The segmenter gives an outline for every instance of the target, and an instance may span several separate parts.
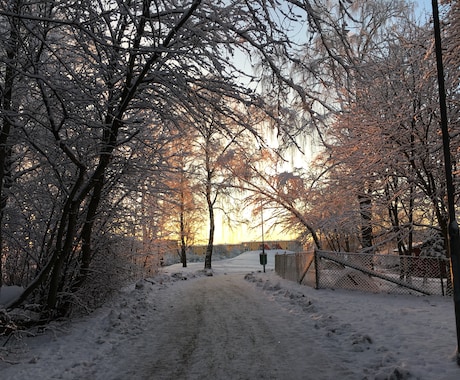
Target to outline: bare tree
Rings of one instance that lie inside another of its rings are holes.
[[[0,62],[0,70],[2,73],[0,85],[0,111],[1,109],[0,130],[0,287],[2,286],[3,278],[3,259],[4,255],[3,246],[3,225],[5,209],[8,198],[8,190],[11,180],[11,160],[12,150],[11,135],[14,127],[15,111],[16,106],[13,101],[16,94],[16,85],[19,79],[18,74],[19,58],[18,54],[20,41],[20,23],[18,18],[13,17],[8,19],[4,25],[0,30],[0,37],[2,41],[2,51],[1,56],[4,57]],[[17,14],[21,5],[21,0],[9,2],[4,6],[13,14]]]
[[[37,272],[24,293],[13,305],[17,305],[33,294],[44,300],[44,309],[55,315],[68,312],[72,295],[85,281],[91,271],[91,262],[97,253],[94,232],[107,225],[107,217],[117,219],[106,210],[114,204],[121,205],[129,187],[119,184],[130,166],[136,139],[143,135],[146,125],[160,126],[165,122],[171,128],[178,128],[180,123],[174,122],[188,117],[199,121],[204,106],[214,104],[217,95],[242,104],[255,103],[263,107],[262,97],[247,83],[253,80],[252,74],[245,73],[231,57],[236,50],[246,53],[253,49],[264,50],[254,37],[265,35],[273,46],[285,44],[284,34],[275,35],[265,28],[260,31],[253,28],[254,23],[261,27],[259,16],[266,20],[274,16],[266,12],[268,4],[234,3],[229,7],[222,2],[191,1],[183,6],[167,1],[158,2],[138,0],[130,3],[108,2],[48,2],[44,4],[24,0],[18,9],[0,8],[1,19],[20,24],[24,31],[20,45],[26,59],[20,73],[26,83],[14,125],[23,135],[22,162],[14,169],[25,174],[17,184],[17,195],[21,194],[22,184],[37,182],[42,202],[49,195],[49,201],[42,211],[41,238],[33,247],[42,246],[42,254],[35,256]],[[222,104],[212,109],[232,119],[232,109]],[[25,197],[17,197],[16,210],[30,210]],[[242,40],[243,34],[252,41],[247,46]],[[3,111],[8,109],[8,102],[2,102]],[[197,89],[206,89],[197,97]],[[276,23],[270,23],[271,27],[280,29]],[[14,37],[3,39],[10,43]]]
[[[170,148],[169,169],[165,174],[165,190],[163,206],[161,216],[163,233],[179,241],[179,255],[183,268],[187,266],[187,249],[196,242],[198,233],[204,222],[203,211],[205,207],[200,203],[199,190],[199,186],[196,181],[197,172],[199,164],[196,160],[196,156],[193,150],[193,141],[197,138],[196,133],[191,126],[183,125],[180,137],[174,138],[174,145]]]
[[[245,130],[244,124],[235,123],[235,119],[244,122],[245,116],[239,113],[234,111],[234,117],[228,117],[227,114],[220,114],[219,109],[213,108],[205,109],[210,114],[206,117],[196,120],[193,126],[196,129],[198,136],[194,143],[195,165],[199,166],[197,171],[195,180],[200,184],[199,189],[205,201],[206,207],[208,214],[208,237],[205,261],[204,265],[205,269],[211,269],[212,265],[212,257],[214,245],[215,227],[215,210],[218,200],[229,193],[230,185],[233,180],[226,168],[226,161],[227,153],[239,139],[241,135]],[[213,103],[218,106],[220,101]]]
[[[47,310],[59,309],[66,305],[58,300],[59,291],[70,289],[87,275],[93,252],[91,244],[93,231],[98,215],[100,206],[108,194],[110,177],[118,172],[117,163],[122,164],[126,155],[120,147],[127,144],[138,132],[139,114],[134,111],[146,105],[147,86],[156,81],[155,70],[164,66],[165,50],[178,39],[179,30],[183,27],[199,5],[197,0],[165,24],[158,45],[147,43],[147,38],[152,35],[154,14],[149,2],[136,2],[129,8],[112,3],[87,3],[85,8],[78,8],[78,4],[57,4],[50,3],[49,7],[37,8],[40,13],[18,15],[23,22],[35,23],[41,27],[37,52],[31,58],[33,70],[29,75],[34,78],[39,108],[37,110],[49,141],[62,152],[64,173],[56,172],[61,180],[59,187],[63,189],[62,212],[56,225],[55,234],[49,237],[48,248],[50,254],[40,273],[26,290],[18,302],[23,300],[45,281],[49,281],[47,300]],[[46,158],[57,169],[55,157],[48,153],[51,145],[42,138],[32,145],[35,151]],[[73,260],[75,247],[81,244],[77,282],[72,285],[72,277],[68,275],[68,266]],[[87,143],[81,141],[84,131]],[[30,130],[24,129],[31,137]]]
[[[401,24],[395,39],[369,63],[369,70],[361,77],[365,80],[355,82],[355,100],[336,121],[329,130],[330,149],[326,152],[330,167],[334,168],[334,175],[344,184],[355,184],[356,194],[362,194],[362,184],[366,183],[371,191],[366,194],[371,198],[375,214],[379,216],[373,224],[379,228],[378,232],[381,241],[384,228],[395,237],[402,252],[412,252],[414,228],[432,219],[426,212],[427,204],[431,204],[438,228],[446,232],[447,225],[446,212],[443,197],[444,190],[438,163],[440,143],[437,138],[437,116],[435,110],[434,77],[432,73],[432,65],[428,57],[429,46],[425,46],[426,32],[411,23]],[[386,223],[382,219],[386,207],[390,220]]]

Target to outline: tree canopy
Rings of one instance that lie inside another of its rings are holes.
[[[96,294],[109,284],[137,275],[138,267],[151,270],[149,257],[161,240],[180,240],[183,249],[194,238],[192,224],[205,223],[197,216],[206,204],[211,219],[217,197],[231,196],[231,190],[249,194],[248,203],[269,205],[283,227],[297,230],[306,240],[313,235],[314,243],[344,249],[373,249],[385,241],[411,242],[413,233],[424,228],[445,233],[444,187],[439,166],[441,160],[433,66],[433,50],[430,26],[416,23],[412,3],[405,1],[282,1],[202,0],[62,1],[0,0],[0,282],[25,286],[26,290],[10,307],[32,299],[46,318],[70,313],[88,288]],[[458,38],[450,38],[446,48],[453,152],[457,153],[458,87]],[[314,134],[321,146],[321,155],[315,162],[295,163],[292,172],[261,170],[271,164],[276,169],[287,148],[303,148],[305,134]],[[457,36],[459,2],[453,1],[445,7],[445,35]],[[267,130],[276,131],[278,146],[271,153],[265,135]],[[212,230],[208,238],[212,250]]]

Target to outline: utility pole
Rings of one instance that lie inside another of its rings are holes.
[[[448,127],[447,109],[442,52],[439,13],[437,0],[432,0],[434,30],[435,38],[436,61],[437,65],[438,82],[441,124],[445,171],[449,221],[448,230],[449,245],[448,247],[451,264],[451,275],[453,287],[453,294],[455,313],[457,340],[457,346],[456,361],[460,367],[460,256],[460,236],[458,224],[456,220],[454,195],[455,191],[453,183],[453,179],[450,146],[450,139]]]

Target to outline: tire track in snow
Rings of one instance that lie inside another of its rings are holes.
[[[118,374],[117,379],[133,378],[158,380],[177,379],[287,379],[291,380],[308,378],[321,379],[339,378],[346,379],[351,374],[338,363],[331,363],[327,355],[321,352],[315,345],[315,331],[295,315],[289,313],[254,285],[244,280],[242,274],[233,274],[199,278],[178,282],[157,293],[159,297],[156,302],[156,315],[151,318],[148,333],[144,334],[123,348],[124,352],[114,352],[114,356],[126,359]],[[303,344],[298,345],[300,333]]]

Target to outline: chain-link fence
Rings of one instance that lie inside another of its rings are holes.
[[[350,253],[344,252],[333,252],[316,250],[309,252],[303,252],[292,254],[276,255],[275,260],[275,270],[281,277],[317,288],[341,288],[375,292],[407,294],[434,294],[443,295],[450,294],[449,267],[449,261],[443,258],[392,255]]]

